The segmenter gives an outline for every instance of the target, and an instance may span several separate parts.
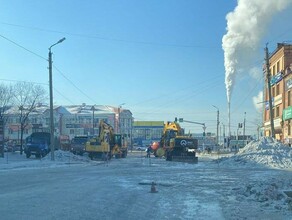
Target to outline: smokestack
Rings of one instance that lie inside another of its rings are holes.
[[[231,133],[230,122],[230,102],[228,102],[228,136],[231,137]]]
[[[223,36],[222,43],[222,47],[224,51],[225,79],[227,97],[227,101],[230,102],[231,95],[235,84],[236,75],[240,74],[245,67],[248,66],[253,59],[252,56],[266,30],[269,22],[272,18],[272,16],[286,8],[289,4],[292,5],[292,0],[279,0],[275,1],[267,0],[238,0],[238,4],[233,12],[228,13],[226,17],[227,23],[227,28],[226,26],[227,33]]]
[[[237,0],[238,4],[235,9],[226,15],[227,24],[226,28],[227,32],[222,39],[222,47],[224,51],[225,81],[226,91],[228,106],[228,135],[231,136],[230,123],[230,105],[231,97],[237,75],[241,73],[249,65],[253,59],[253,55],[259,43],[262,38],[269,23],[272,18],[272,16],[286,8],[288,6],[292,4],[292,0]]]

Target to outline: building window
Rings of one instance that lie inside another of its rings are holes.
[[[276,109],[276,117],[279,117],[279,106],[277,106]]]
[[[276,95],[279,95],[280,93],[280,85],[278,83],[276,86]]]
[[[288,91],[288,106],[291,106],[291,91]]]
[[[275,64],[272,69],[272,74],[274,77],[275,73]]]
[[[277,64],[277,74],[280,70],[280,61],[278,61]]]
[[[291,120],[288,120],[288,134],[290,137],[291,133],[291,129],[292,123],[291,125]]]
[[[275,87],[272,87],[272,97],[275,97]]]

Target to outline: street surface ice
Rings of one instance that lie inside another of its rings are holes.
[[[199,154],[199,164],[191,164],[179,162],[171,162],[156,158],[145,158],[146,152],[131,152],[126,159],[112,159],[108,164],[101,161],[91,161],[85,156],[81,157],[60,150],[55,152],[55,161],[51,161],[50,154],[41,160],[35,159],[27,159],[23,156],[11,154],[7,157],[0,159],[0,205],[1,219],[125,219],[285,219],[291,219],[292,213],[292,198],[288,197],[285,192],[292,191],[292,178],[291,149],[278,143],[271,139],[264,138],[257,142],[252,142],[236,154],[224,157],[220,154]],[[150,193],[152,181],[155,183],[157,193]]]

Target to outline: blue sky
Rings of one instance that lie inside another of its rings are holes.
[[[52,48],[53,54],[53,62],[54,104],[59,105],[82,104],[96,104],[117,106],[124,102],[123,107],[132,111],[135,120],[155,120],[172,121],[176,117],[191,121],[206,123],[207,132],[216,132],[216,109],[212,105],[220,108],[220,122],[227,124],[227,105],[224,78],[224,56],[222,48],[222,38],[226,31],[226,14],[236,7],[238,1],[194,0],[127,0],[123,1],[111,0],[63,0],[41,0],[0,0],[0,63],[1,83],[13,83],[13,81],[24,81],[40,83],[48,90],[48,47],[66,36],[65,42]],[[231,129],[234,134],[238,122],[242,122],[246,111],[246,133],[256,133],[256,124],[262,121],[251,100],[263,89],[263,82],[244,74],[237,80],[231,99]],[[261,68],[264,58],[265,43],[269,42],[270,50],[274,49],[277,42],[292,40],[291,7],[282,13],[274,17],[254,55],[255,59],[248,68]],[[192,132],[202,132],[201,126],[183,123],[183,127]],[[28,50],[26,50],[14,44],[6,39],[17,43]]]

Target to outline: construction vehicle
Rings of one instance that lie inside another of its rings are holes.
[[[164,157],[169,161],[175,161],[198,163],[198,158],[196,155],[196,150],[198,147],[198,140],[194,138],[189,135],[184,135],[184,131],[176,120],[173,122],[166,122],[164,126],[163,132],[158,148],[154,151],[154,155],[157,157]]]
[[[89,136],[85,135],[77,135],[79,136],[74,136],[72,140],[71,141],[71,147],[70,151],[74,154],[82,156],[84,154],[85,150],[85,146],[87,141],[90,139]]]
[[[31,155],[35,155],[36,159],[37,158],[45,157],[50,151],[50,133],[46,132],[35,132],[28,136],[25,141],[24,152],[25,153],[27,158],[30,158]]]
[[[102,155],[107,155],[108,159],[110,159],[114,156],[116,158],[125,158],[127,155],[128,149],[123,137],[121,134],[115,134],[112,126],[104,121],[105,120],[100,120],[99,127],[99,132],[98,136],[90,139],[90,140],[86,142],[85,147],[85,152],[89,153],[89,157],[92,159],[97,158],[101,158],[104,156]]]

